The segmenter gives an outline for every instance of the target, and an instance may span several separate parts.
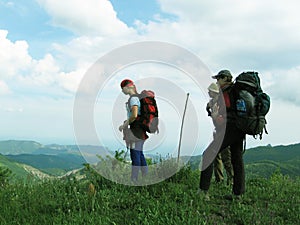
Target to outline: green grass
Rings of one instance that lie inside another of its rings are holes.
[[[267,178],[269,178],[274,172],[279,171],[284,175],[287,175],[293,178],[295,178],[299,176],[300,172],[300,160],[298,159],[293,159],[295,160],[291,160],[283,162],[277,162],[268,160],[264,160],[252,163],[246,164],[245,167],[246,172],[249,177],[255,176],[259,176]]]
[[[230,187],[213,183],[210,190],[210,200],[206,201],[196,194],[199,181],[199,171],[193,171],[188,168],[183,168],[177,174],[165,181],[154,185],[139,187],[126,186],[109,181],[90,171],[86,171],[87,179],[78,181],[74,178],[63,180],[39,181],[29,180],[25,183],[21,182],[7,185],[1,188],[0,195],[0,225],[27,224],[60,224],[161,224],[299,224],[300,198],[300,177],[292,179],[277,172],[269,178],[257,178],[247,179],[246,193],[241,201],[227,201],[222,197],[232,191]],[[88,191],[88,186],[91,182],[96,186],[96,193],[91,195]]]
[[[14,161],[10,160],[4,156],[0,154],[0,167],[5,167],[11,170],[14,174],[14,178],[17,179],[22,179],[28,175],[29,173],[19,164]]]

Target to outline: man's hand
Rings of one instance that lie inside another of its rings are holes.
[[[119,127],[119,131],[123,132],[121,131],[125,129],[124,128],[128,127],[129,123],[129,120],[125,120],[123,124]]]
[[[212,109],[211,116],[214,120],[215,119],[219,116],[219,106],[218,105],[214,105]]]

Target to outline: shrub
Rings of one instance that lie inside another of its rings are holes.
[[[12,173],[13,172],[9,169],[5,167],[0,167],[0,186],[5,186],[8,182],[11,177]]]

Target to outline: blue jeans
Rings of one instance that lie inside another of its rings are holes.
[[[134,148],[131,148],[130,151],[130,155],[132,162],[132,167],[131,180],[133,181],[137,181],[138,179],[139,170],[141,169],[142,175],[145,176],[148,172],[148,168],[147,163],[145,157],[143,153],[143,146],[145,141],[144,140],[141,140],[134,142]]]

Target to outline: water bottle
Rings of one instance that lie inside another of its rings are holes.
[[[237,115],[240,116],[245,116],[247,112],[246,111],[246,104],[244,100],[242,99],[238,99],[236,102]]]

